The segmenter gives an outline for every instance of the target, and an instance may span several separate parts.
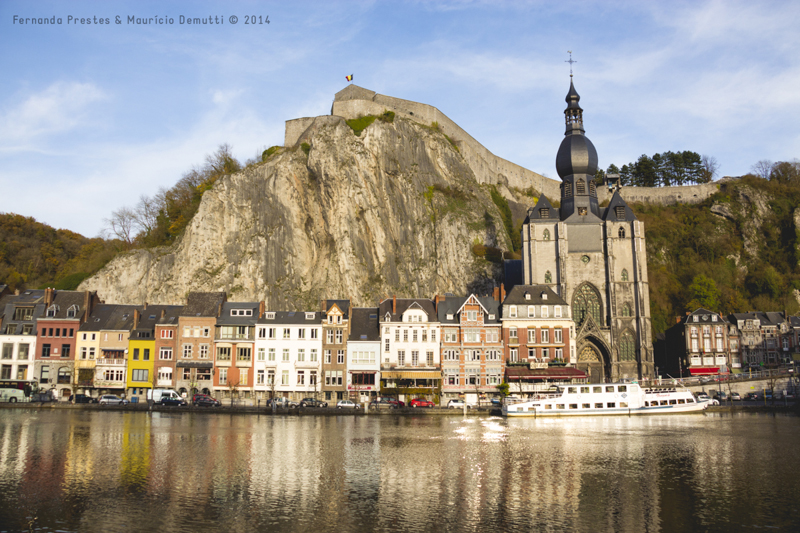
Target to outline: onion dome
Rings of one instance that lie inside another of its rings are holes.
[[[556,161],[556,168],[559,175],[562,179],[570,175],[583,174],[594,175],[598,167],[598,161],[596,149],[591,142],[584,134],[582,115],[582,109],[579,104],[580,98],[571,80],[569,91],[565,99],[568,105],[565,110],[566,128],[565,136],[558,150]]]

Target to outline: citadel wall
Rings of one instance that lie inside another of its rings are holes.
[[[560,181],[550,179],[495,155],[434,106],[379,94],[355,85],[350,85],[335,95],[330,116],[300,118],[286,121],[284,146],[291,147],[306,139],[323,123],[329,123],[333,117],[341,117],[347,120],[367,115],[379,115],[388,110],[399,116],[430,126],[433,122],[437,122],[440,130],[456,144],[480,183],[517,188],[523,190],[532,187],[551,199],[558,200],[560,196]],[[670,187],[623,187],[620,192],[627,203],[641,202],[668,205],[679,203],[693,204],[701,202],[716,192],[719,188],[717,183]],[[598,202],[610,199],[611,194],[604,188],[598,187]]]

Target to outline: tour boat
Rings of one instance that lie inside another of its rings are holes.
[[[540,416],[637,415],[684,413],[702,411],[709,405],[709,401],[696,399],[688,389],[663,388],[653,387],[643,388],[634,383],[571,385],[557,387],[538,393],[532,398],[515,403],[507,402],[502,406],[502,415],[510,417],[521,416],[536,417]]]

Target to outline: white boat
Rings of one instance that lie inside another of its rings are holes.
[[[521,402],[503,404],[502,414],[509,417],[524,416],[532,417],[547,416],[592,416],[665,414],[695,412],[703,411],[710,402],[696,399],[688,389],[663,388],[643,388],[634,383],[568,385],[554,388]]]

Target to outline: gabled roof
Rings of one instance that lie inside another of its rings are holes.
[[[604,214],[603,220],[616,221],[635,221],[637,219],[631,208],[627,204],[621,196],[618,189],[614,193]],[[616,213],[617,207],[624,208],[624,217],[621,218],[617,217]]]
[[[484,324],[500,324],[500,303],[491,297],[479,297],[474,295],[463,297],[446,296],[444,300],[440,300],[438,306],[438,321],[444,324],[456,324],[460,323],[459,316],[463,308],[470,298],[475,298],[484,311]],[[452,315],[453,319],[448,319],[448,315]],[[494,315],[494,319],[490,319],[490,315]]]
[[[721,321],[725,322],[725,318],[719,313],[703,308],[699,308],[694,311],[686,315],[683,319],[683,323],[694,323],[694,319],[691,317],[698,316],[698,323],[714,323],[712,318],[715,314],[718,318],[717,324]]]
[[[119,331],[128,331],[132,330],[134,321],[134,310],[142,310],[143,306],[127,305],[115,305],[108,317],[108,318],[102,330]]]
[[[378,315],[378,308],[352,308],[352,317],[350,321],[350,334],[348,338],[349,341],[380,341],[380,331]]]
[[[319,325],[323,318],[323,313],[315,311],[266,311],[263,318],[257,319],[257,324],[301,325],[315,326]],[[307,314],[310,318],[305,318]]]
[[[501,305],[567,305],[567,302],[557,294],[547,285],[517,285],[510,290]],[[530,294],[530,299],[526,299],[525,294]],[[544,293],[547,298],[542,298]]]
[[[78,330],[82,332],[96,332],[107,328],[105,326],[112,314],[118,305],[106,304],[101,304],[94,307],[90,315],[87,319],[85,323],[84,322]]]
[[[53,304],[56,308],[55,316],[50,317],[46,316],[47,308],[43,316],[39,317],[41,319],[80,319],[86,311],[84,305],[86,296],[86,292],[82,291],[55,291]],[[74,317],[67,317],[68,310],[74,306],[78,309]]]
[[[185,317],[217,317],[220,309],[220,305],[227,300],[225,292],[190,292],[187,298],[187,304],[181,312],[180,316]]]
[[[167,326],[177,326],[178,322],[180,316],[183,311],[184,306],[164,306],[164,317],[159,317],[156,321],[156,325]]]
[[[560,219],[560,215],[559,208],[554,208],[546,197],[545,195],[541,195],[536,205],[528,210],[528,213],[524,223],[527,224],[533,221],[543,221],[558,222]]]
[[[349,319],[350,305],[350,301],[341,299],[335,299],[333,300],[325,300],[323,303],[324,313],[327,315],[330,311],[334,305],[341,311],[344,320]]]
[[[390,321],[395,322],[400,322],[404,312],[413,306],[415,306],[423,311],[427,314],[429,323],[437,320],[436,311],[432,300],[423,298],[414,298],[410,299],[400,298],[396,298],[396,313],[392,313],[393,307],[393,298],[387,298],[380,302],[379,313],[381,320],[385,320],[387,312],[390,314]]]

